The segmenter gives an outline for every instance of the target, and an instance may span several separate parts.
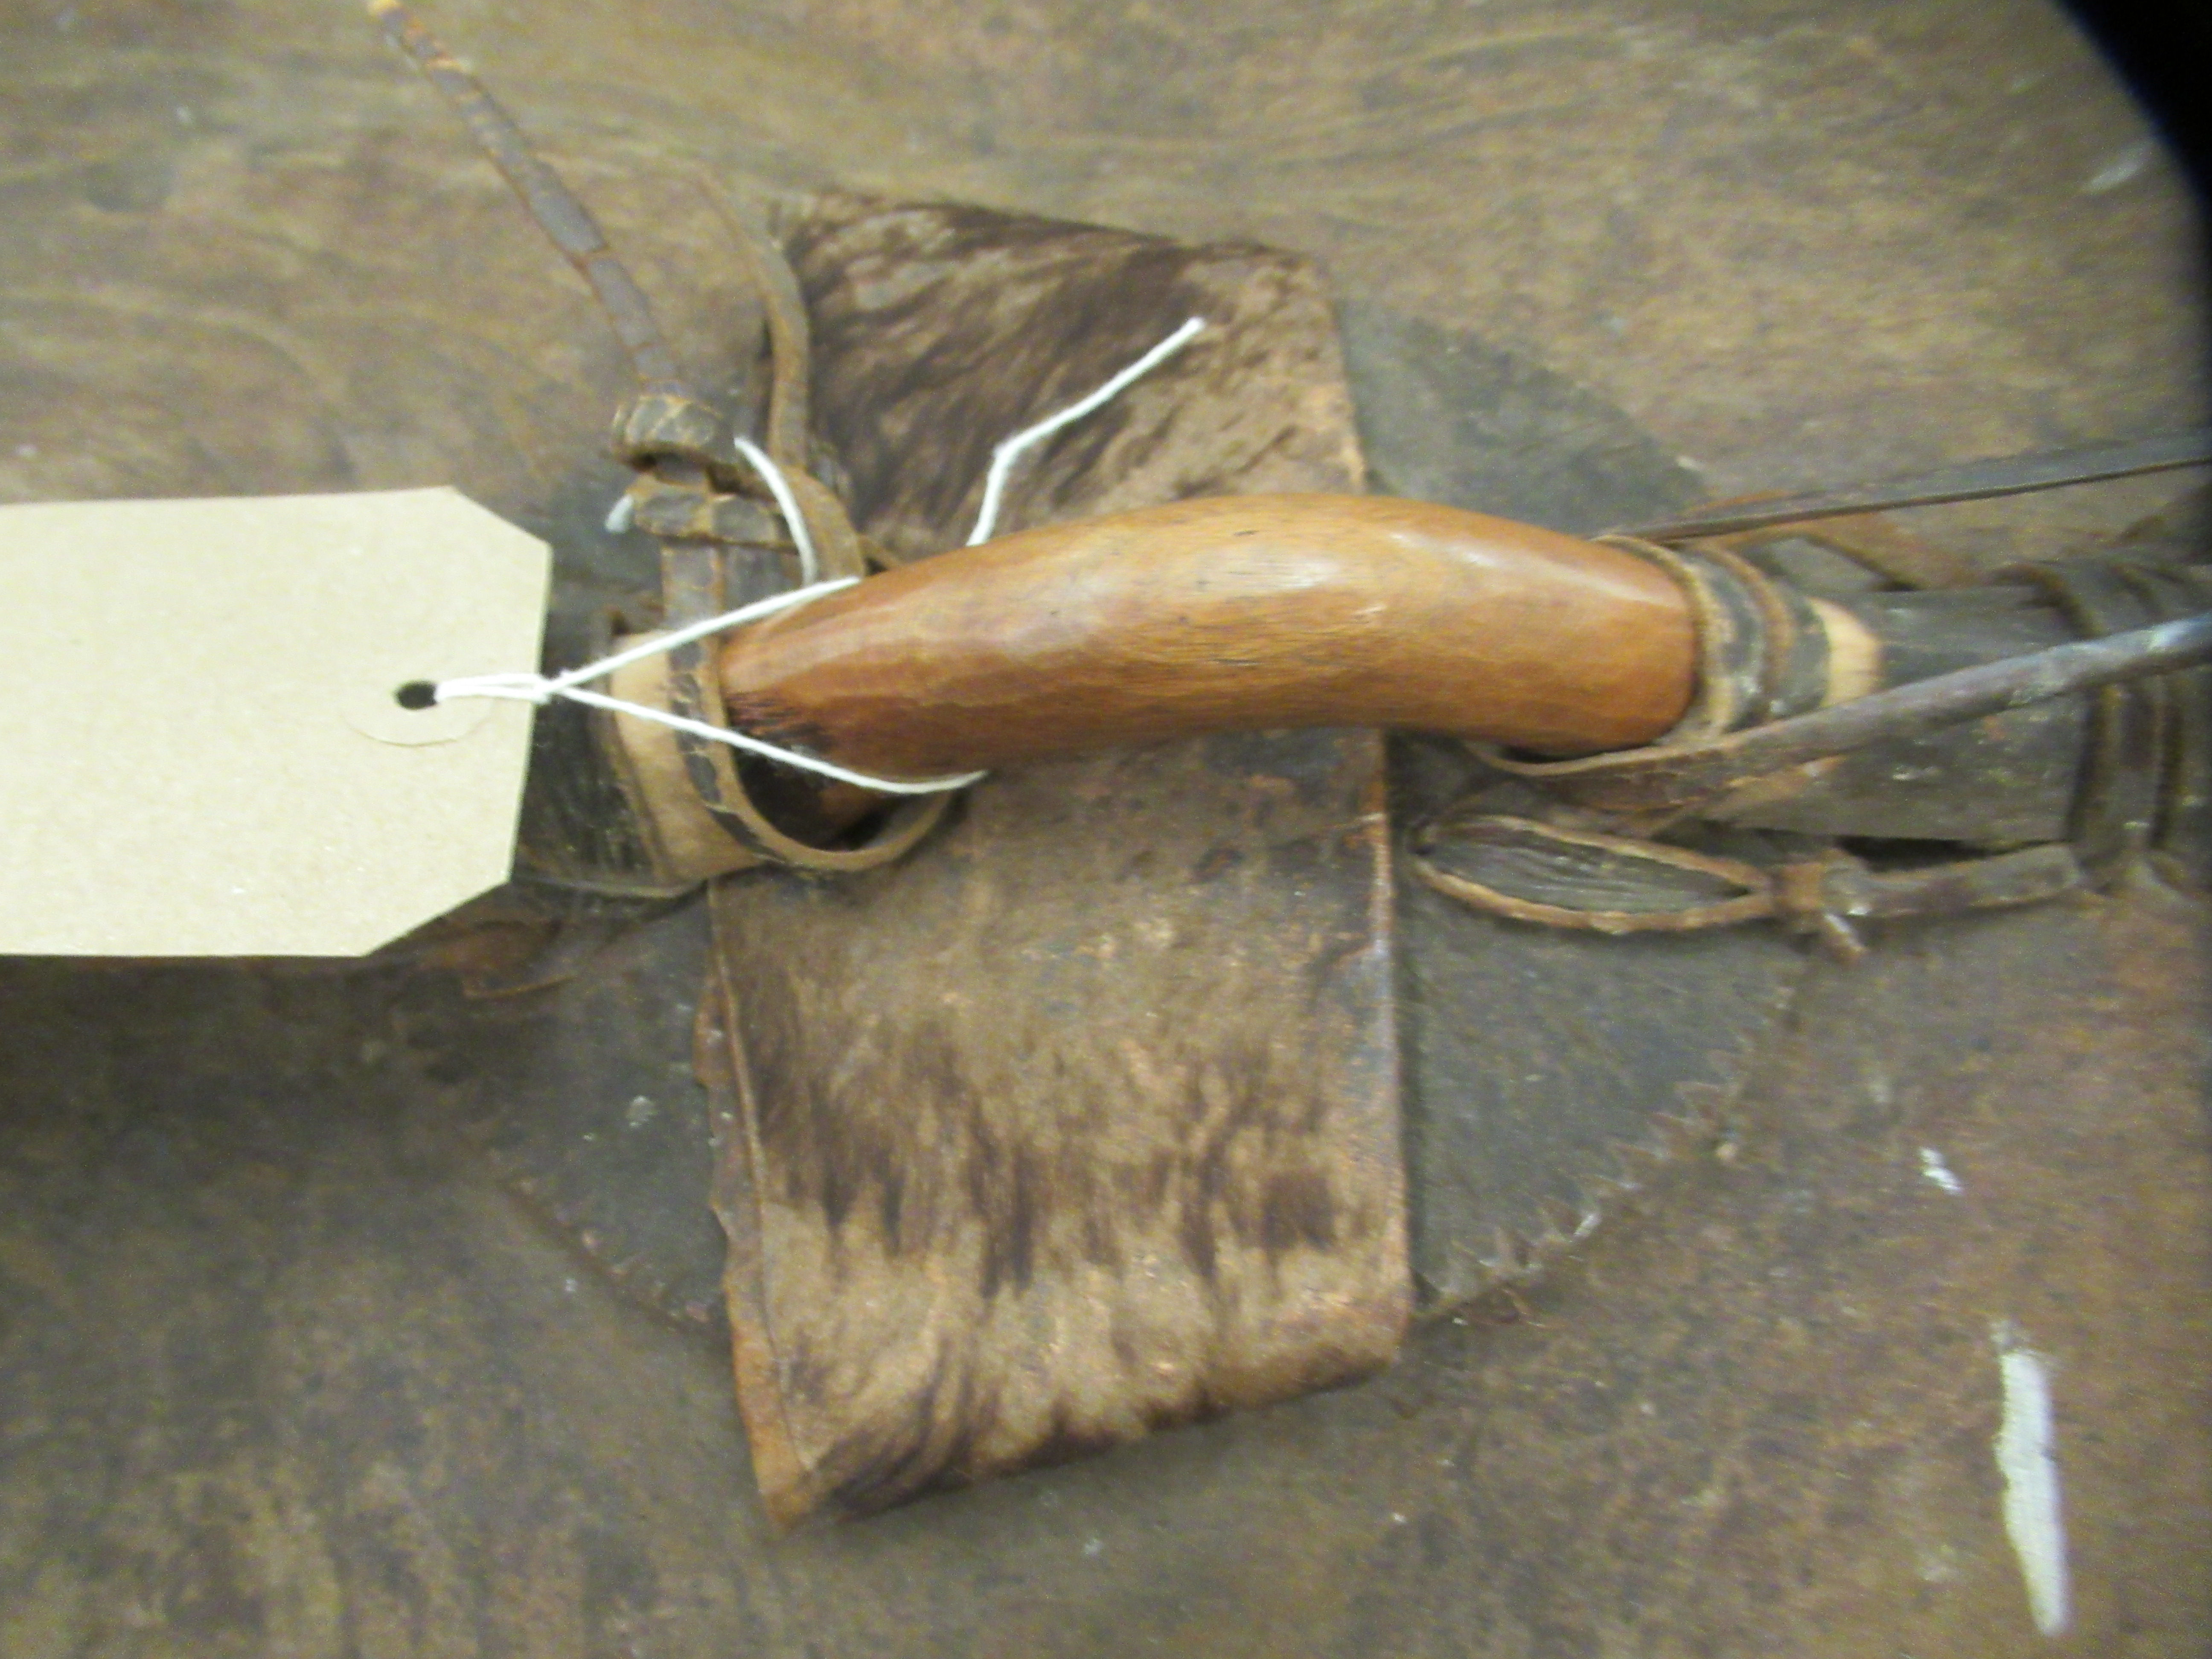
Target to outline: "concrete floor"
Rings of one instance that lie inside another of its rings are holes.
[[[1540,1288],[1530,1312],[1431,1330],[1379,1382],[850,1526],[773,1539],[757,1513],[721,1352],[627,1304],[501,1188],[453,1121],[457,1088],[404,1065],[398,1036],[426,988],[402,978],[0,963],[0,1655],[1425,1654],[2197,1655],[2212,1643],[2211,1154],[2205,1127],[2202,905],[2144,884],[2103,899],[1896,934],[1856,970],[1819,965],[1731,1132]],[[1786,0],[1167,6],[597,0],[554,9],[449,3],[429,13],[581,184],[702,362],[743,301],[683,168],[986,202],[1198,238],[1249,236],[1318,256],[1348,300],[1480,337],[1621,411],[1720,493],[1806,484],[2200,418],[2201,280],[2179,179],[2063,17],[2039,0],[1841,6]],[[348,7],[11,1],[0,21],[0,500],[297,490],[453,482],[560,542],[584,591],[635,574],[592,528],[618,475],[593,457],[622,374],[594,316],[435,105]],[[2000,1516],[1998,1325],[2051,1358],[2075,1607],[2069,1634],[2039,1638]],[[2168,479],[1923,514],[1922,527],[1989,562],[2106,534],[2173,492]],[[1923,1146],[1958,1176],[1954,1196],[1922,1175]]]

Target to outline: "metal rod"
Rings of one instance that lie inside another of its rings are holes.
[[[1734,735],[1685,754],[1678,764],[1668,765],[1663,750],[1655,751],[1654,775],[1663,775],[1669,797],[1687,799],[1709,781],[1713,788],[1887,741],[1912,738],[1960,722],[2100,687],[2190,667],[2212,659],[2212,611],[2198,616],[1972,666],[1912,683]]]
[[[1673,519],[1626,528],[1620,532],[1660,542],[1723,534],[1839,516],[2005,495],[2212,462],[2212,426],[2166,432],[2126,441],[1979,460],[1885,480],[1732,506],[1723,504]]]

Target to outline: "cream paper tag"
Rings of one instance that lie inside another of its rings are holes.
[[[550,571],[546,545],[447,488],[365,495],[0,506],[0,953],[139,957],[348,956],[370,951],[507,878],[534,711],[527,702],[472,700],[411,709],[398,700],[401,687],[537,666]]]

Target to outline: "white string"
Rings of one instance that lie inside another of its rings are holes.
[[[1015,461],[1025,452],[1098,408],[1182,348],[1207,325],[1203,318],[1191,317],[1172,334],[1080,400],[1005,440],[995,447],[987,475],[981,506],[967,544],[974,546],[989,539],[994,533],[1002,506],[1005,489]]]
[[[648,640],[587,665],[555,676],[523,672],[457,678],[439,683],[433,690],[433,702],[485,698],[521,701],[542,706],[557,697],[641,719],[761,755],[789,765],[876,792],[899,794],[927,794],[963,787],[986,775],[980,772],[951,778],[913,781],[878,778],[725,728],[649,706],[581,689],[583,683],[603,677],[629,665],[772,614],[796,608],[826,594],[854,586],[860,579],[850,577],[811,585],[765,599]]]
[[[801,586],[815,585],[820,579],[818,557],[804,515],[786,478],[772,459],[750,440],[739,435],[732,440],[736,449],[754,468],[772,493],[791,535],[799,558]]]
[[[750,737],[746,734],[653,708],[571,687],[559,695],[593,707],[644,719],[666,726],[764,756],[768,758],[874,792],[909,795],[930,794],[967,787],[988,775],[981,771],[946,778],[914,781],[885,779],[861,773]]]
[[[754,753],[804,770],[879,793],[920,795],[963,787],[988,775],[982,771],[936,780],[908,781],[872,776],[739,732],[652,707],[581,689],[584,684],[634,663],[854,586],[860,577],[819,580],[819,561],[803,514],[786,477],[770,457],[750,440],[738,435],[733,446],[767,485],[791,535],[800,562],[801,586],[694,623],[554,677],[526,671],[458,678],[439,682],[433,689],[434,703],[471,697],[522,701],[541,707],[557,697],[643,720]],[[1194,316],[1162,342],[1079,401],[1005,440],[994,448],[977,520],[967,545],[988,541],[995,526],[1012,465],[1026,451],[1097,409],[1179,350],[1207,325]],[[634,522],[634,500],[625,492],[606,516],[609,533],[623,534]]]
[[[558,695],[572,686],[600,678],[627,665],[748,622],[810,602],[814,599],[855,585],[860,578],[850,577],[785,592],[653,638],[590,664],[550,678],[534,674],[495,674],[447,681],[440,687],[543,681],[546,697]],[[454,696],[471,695],[464,690]]]

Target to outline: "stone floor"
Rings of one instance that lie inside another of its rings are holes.
[[[1514,1309],[1431,1329],[1378,1382],[847,1527],[774,1538],[757,1512],[721,1352],[630,1306],[501,1187],[398,1054],[414,985],[400,975],[0,965],[0,1655],[1231,1654],[2187,1656],[2212,1644],[2212,1316],[2201,904],[2145,883],[2099,900],[1896,934],[1856,969],[1819,965],[1730,1130]],[[586,190],[702,366],[744,301],[690,173],[968,199],[1197,238],[1252,237],[1317,256],[1346,301],[1475,336],[1620,410],[1720,493],[1808,484],[2201,419],[2201,279],[2179,177],[2062,14],[2039,0],[1571,0],[1485,3],[585,0],[555,10],[473,0],[428,12]],[[0,500],[304,490],[453,482],[557,541],[585,590],[636,574],[595,529],[617,473],[592,457],[623,377],[602,326],[433,100],[348,6],[9,0],[0,30]],[[1998,1328],[2051,1360],[2075,1607],[2069,1633],[2039,1637],[2000,1516]],[[2171,495],[2172,478],[1926,513],[1920,526],[1986,562],[2082,544]]]

